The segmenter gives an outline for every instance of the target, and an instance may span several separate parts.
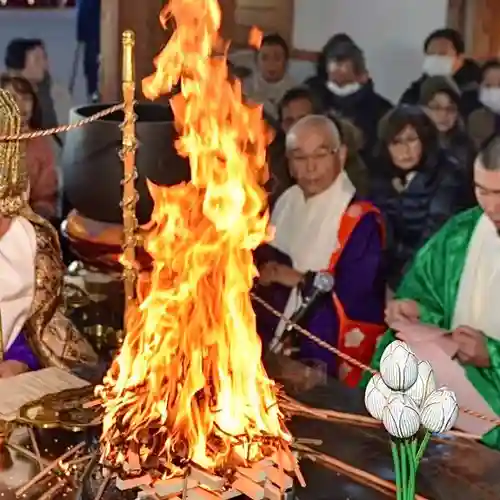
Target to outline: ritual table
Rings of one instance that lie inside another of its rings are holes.
[[[442,438],[437,442],[431,443],[423,459],[417,484],[420,495],[429,500],[495,500],[499,498],[500,486],[500,453],[475,442],[453,437]],[[394,481],[393,468],[388,435],[384,429],[360,427],[354,424],[333,423],[295,416],[289,423],[290,430],[296,438],[310,438],[323,441],[321,445],[311,447],[354,467],[389,481]],[[299,500],[376,500],[392,497],[359,483],[351,478],[304,458],[299,463],[307,485],[305,488],[296,487],[296,495]],[[312,407],[365,414],[362,391],[348,388],[332,378],[324,384],[305,391],[298,390],[288,379],[283,379],[279,368],[272,362],[267,364],[270,375],[283,384],[288,395]],[[73,433],[60,432],[58,447],[64,439],[71,445],[81,438]],[[125,498],[120,492],[110,490],[101,500],[116,500]],[[69,494],[65,496],[66,500],[94,500],[95,495],[84,498]],[[44,443],[49,451],[53,434]],[[295,380],[300,379],[300,374],[294,369]]]

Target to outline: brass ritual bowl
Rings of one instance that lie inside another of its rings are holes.
[[[20,409],[18,421],[40,429],[61,429],[74,432],[79,432],[90,427],[98,426],[102,422],[100,405],[90,405],[95,400],[94,387],[89,385],[83,388],[66,390],[58,393],[45,396],[37,401],[31,402],[25,405]]]

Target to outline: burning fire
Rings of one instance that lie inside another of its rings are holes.
[[[156,470],[164,477],[178,474],[191,461],[211,471],[221,472],[262,459],[287,446],[291,439],[277,404],[277,389],[266,374],[261,362],[261,346],[249,294],[256,272],[251,251],[268,238],[268,219],[265,193],[260,185],[267,175],[266,148],[270,138],[259,109],[243,105],[240,84],[229,82],[224,47],[218,34],[222,15],[216,0],[170,0],[161,15],[162,23],[174,20],[176,30],[156,61],[156,73],[144,81],[144,91],[151,99],[168,92],[180,82],[182,91],[171,102],[180,136],[176,145],[180,154],[190,159],[192,182],[170,187],[149,186],[155,203],[151,228],[144,244],[155,262],[147,285],[138,288],[140,305],[130,313],[124,345],[98,391],[103,401],[105,412],[102,446],[104,463],[125,469]]]

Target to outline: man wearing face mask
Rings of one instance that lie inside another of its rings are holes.
[[[368,78],[364,55],[361,49],[351,42],[340,42],[327,49],[325,54],[326,70],[326,79],[317,78],[309,80],[308,84],[313,92],[321,99],[323,109],[327,112],[332,112],[352,122],[363,133],[363,146],[360,153],[365,161],[368,161],[376,141],[378,122],[392,107],[391,103],[375,91],[372,80]]]
[[[479,66],[472,60],[464,57],[465,47],[463,38],[458,31],[450,28],[444,28],[432,32],[424,42],[424,58],[421,77],[412,83],[402,96],[400,102],[406,104],[418,104],[421,92],[421,86],[427,77],[438,76],[452,77],[462,94],[460,109],[463,115],[467,115],[476,108],[477,103],[474,94],[480,81],[481,73]]]
[[[478,95],[480,107],[470,114],[467,123],[467,131],[477,148],[480,148],[492,135],[500,133],[500,59],[493,59],[486,62],[482,69],[482,77]]]

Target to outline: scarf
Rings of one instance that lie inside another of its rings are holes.
[[[481,331],[490,338],[500,340],[500,316],[497,311],[500,292],[500,238],[494,225],[484,213],[480,218],[468,247],[467,255],[460,282],[453,318],[452,330],[461,325],[469,326]]]
[[[271,221],[275,228],[275,237],[272,243],[276,248],[290,256],[294,268],[301,272],[324,270],[328,268],[332,254],[338,245],[338,233],[342,217],[355,195],[355,188],[345,172],[341,172],[337,178],[327,190],[309,199],[305,198],[299,186],[295,185],[288,189],[279,199],[273,212]],[[289,318],[301,304],[302,299],[296,286],[291,292],[283,315]],[[285,327],[285,322],[281,320],[276,331],[276,336],[281,337]]]

